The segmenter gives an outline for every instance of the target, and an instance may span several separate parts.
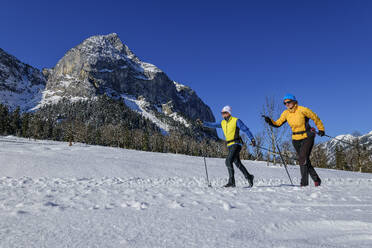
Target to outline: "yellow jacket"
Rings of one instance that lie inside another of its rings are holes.
[[[272,120],[272,124],[277,127],[279,127],[287,121],[292,130],[292,140],[299,140],[307,138],[310,134],[310,130],[309,119],[312,119],[320,131],[324,131],[324,127],[322,122],[316,114],[308,108],[301,106],[296,105],[292,110],[287,109],[281,114],[280,118],[276,121]]]
[[[224,120],[221,121],[221,126],[223,130],[225,138],[226,138],[227,146],[230,146],[237,143],[242,143],[240,135],[240,130],[237,126],[237,124],[238,118],[234,117],[230,117],[228,121]]]

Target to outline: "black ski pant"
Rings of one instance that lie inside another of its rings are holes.
[[[240,152],[242,148],[242,146],[238,144],[235,144],[228,147],[228,152],[229,152],[225,162],[228,170],[229,176],[229,183],[233,183],[235,184],[234,172],[233,163],[238,167],[243,174],[245,178],[248,178],[250,175],[247,170],[241,162],[240,157]]]
[[[316,182],[320,182],[320,179],[314,168],[311,164],[310,157],[312,149],[314,145],[315,137],[314,135],[313,135],[301,140],[292,140],[293,145],[296,151],[298,156],[301,174],[301,186],[306,186],[309,184],[308,180],[310,175],[313,181]]]

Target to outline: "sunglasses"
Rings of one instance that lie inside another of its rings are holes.
[[[282,104],[286,105],[291,103],[295,101],[292,100],[290,101],[286,101]]]
[[[221,112],[221,114],[226,114],[230,112],[228,112]]]

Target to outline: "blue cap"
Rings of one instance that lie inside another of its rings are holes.
[[[283,97],[283,101],[286,100],[290,100],[297,101],[296,97],[292,94],[287,94]]]

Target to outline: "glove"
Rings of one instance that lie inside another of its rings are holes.
[[[318,133],[318,135],[322,137],[325,136],[325,131],[319,130]]]
[[[201,126],[203,125],[203,122],[199,119],[198,120],[197,118],[196,123]]]
[[[269,124],[272,123],[271,118],[267,116],[264,116],[265,122]]]
[[[254,148],[256,146],[256,142],[255,139],[253,139],[252,138],[251,143]]]

